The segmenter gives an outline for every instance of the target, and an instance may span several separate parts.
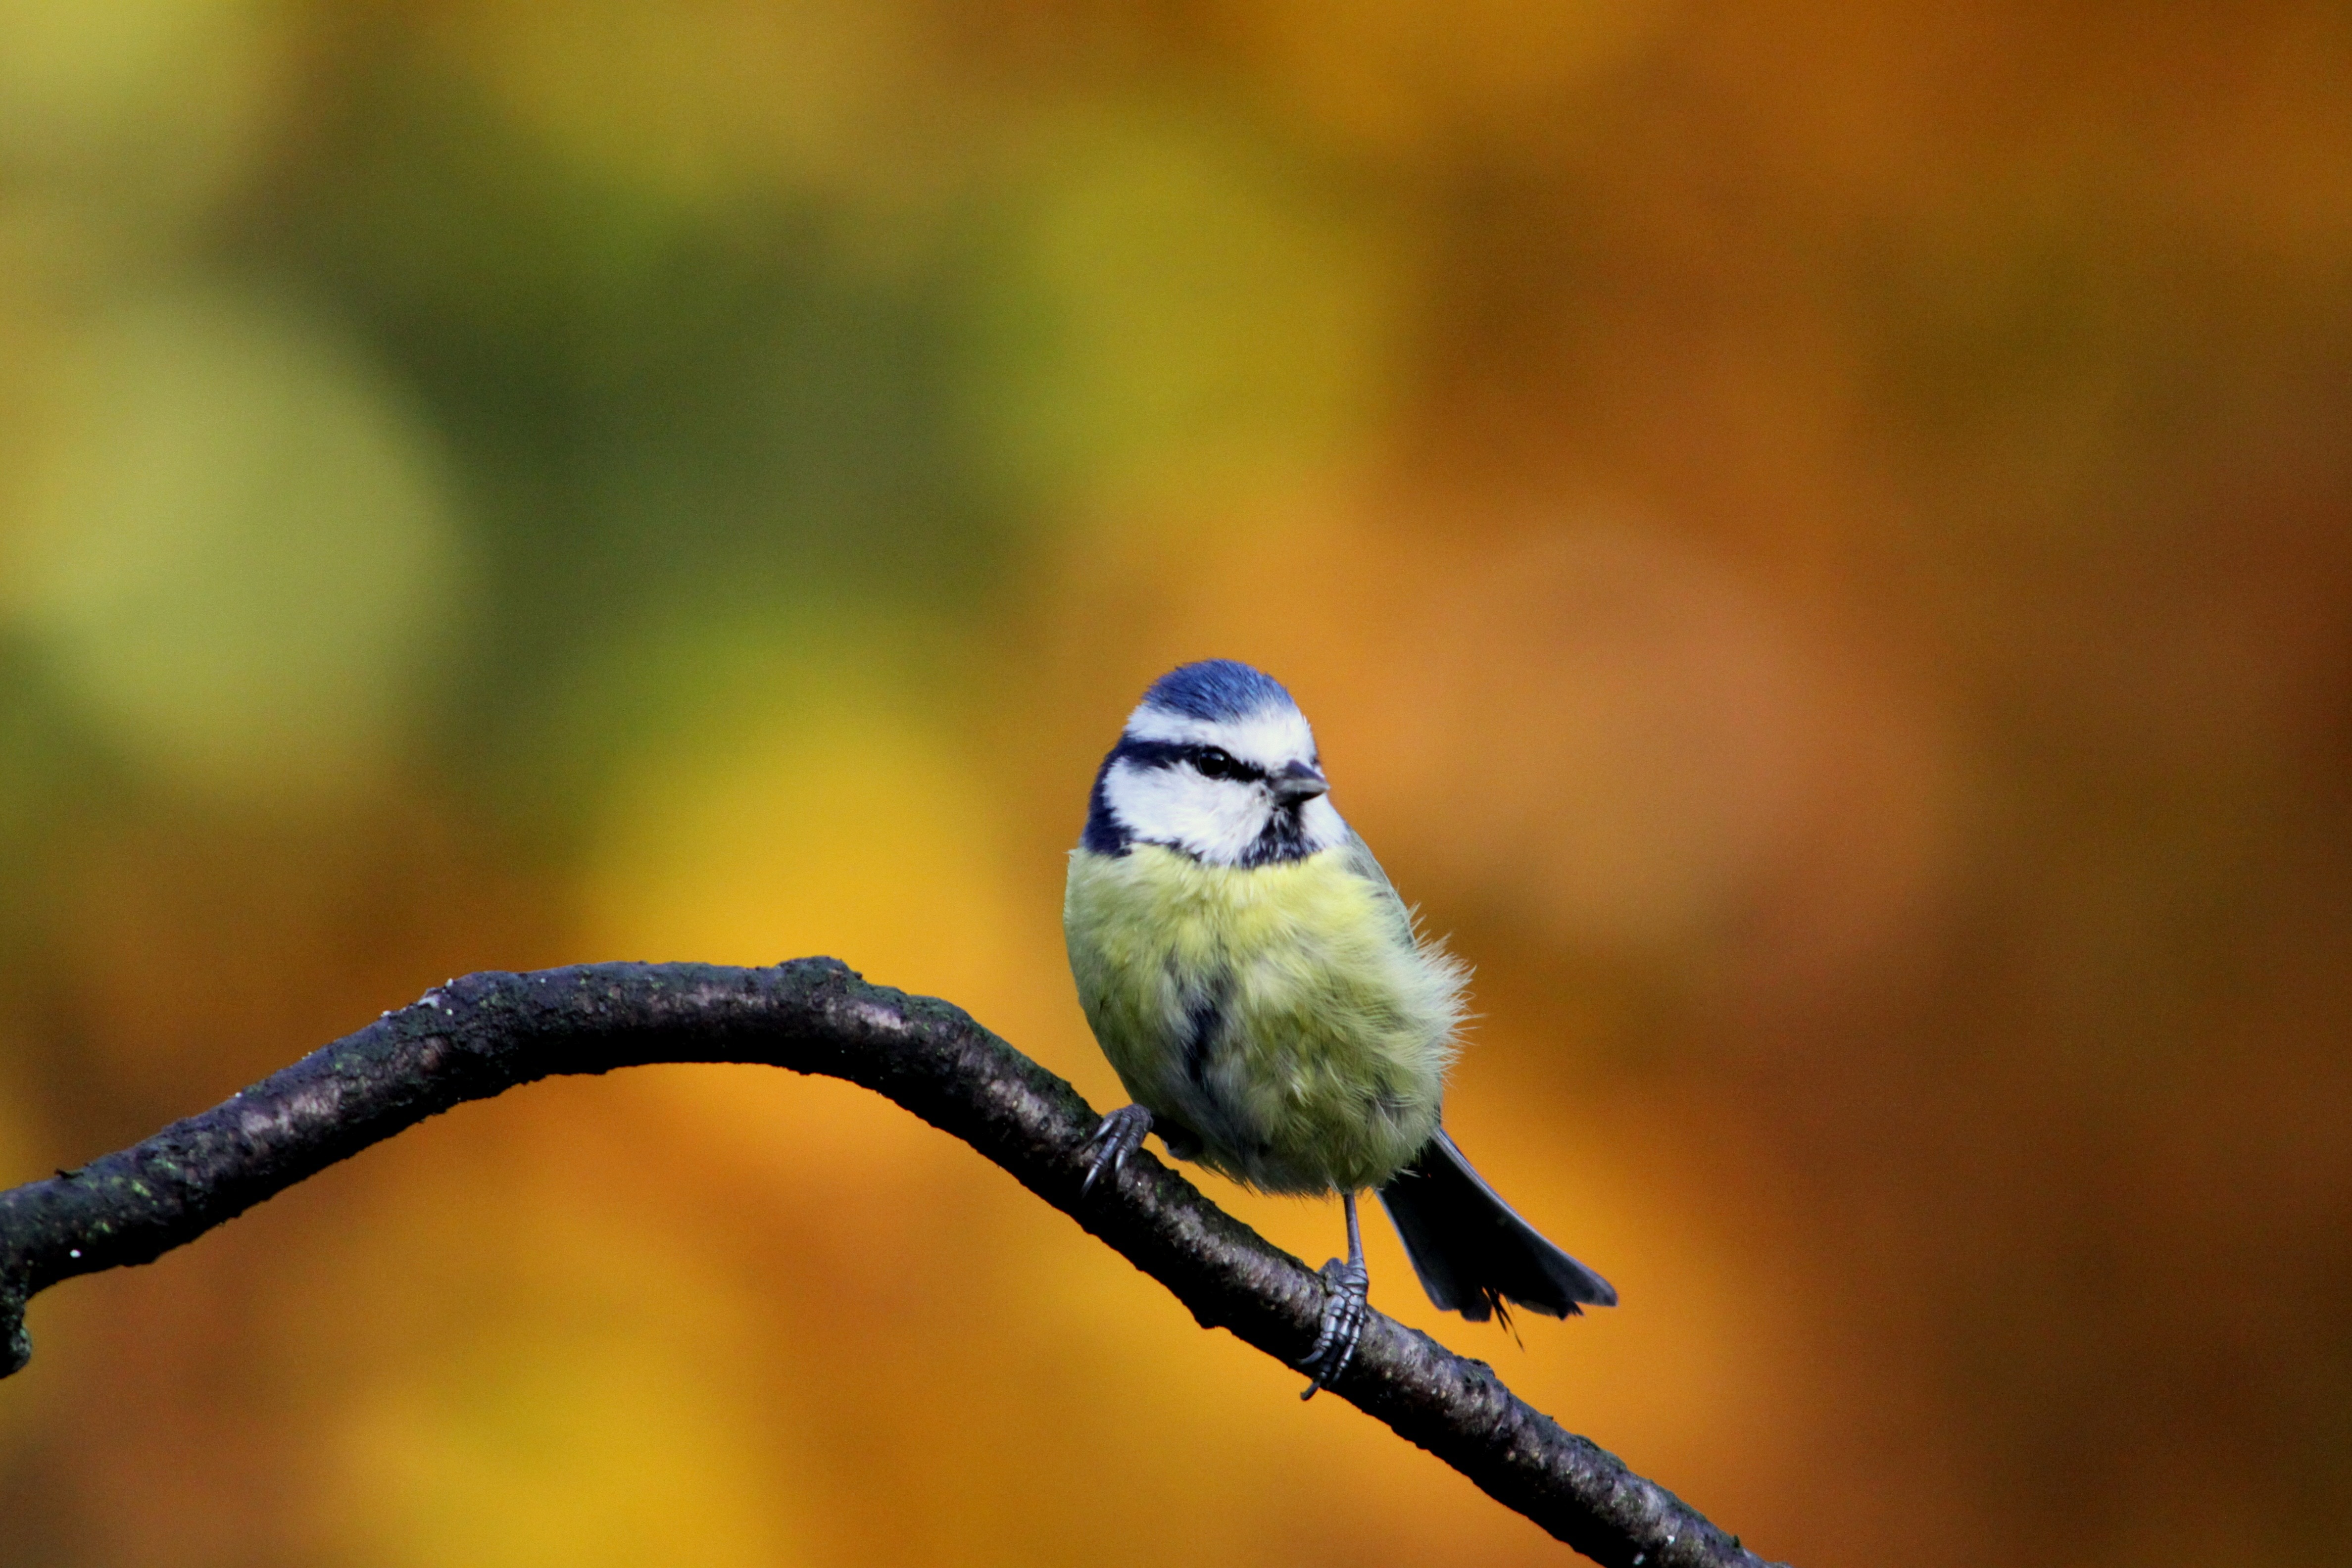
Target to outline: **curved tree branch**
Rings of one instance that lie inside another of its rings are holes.
[[[1082,1150],[1097,1120],[1074,1089],[947,1003],[868,984],[835,960],[811,958],[758,970],[693,964],[595,964],[529,973],[481,973],[457,980],[133,1147],[0,1194],[0,1376],[21,1370],[31,1354],[23,1312],[31,1295],[74,1276],[148,1262],[324,1168],[440,1111],[544,1077],[660,1062],[757,1062],[840,1078],[872,1089],[972,1146],[1171,1290],[1204,1326],[1221,1327],[1290,1365],[1315,1342],[1324,1293],[1318,1278],[1147,1154],[1130,1160],[1115,1185],[1081,1202]],[[1376,1312],[1336,1393],[1462,1472],[1493,1498],[1612,1568],[1714,1568],[1760,1562],[1674,1496],[1516,1398],[1488,1369]]]

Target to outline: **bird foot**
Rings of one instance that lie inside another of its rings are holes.
[[[1089,1152],[1087,1170],[1081,1187],[1081,1197],[1086,1196],[1107,1170],[1115,1179],[1130,1155],[1140,1147],[1152,1124],[1152,1114],[1141,1105],[1130,1104],[1108,1114],[1101,1121],[1085,1147]]]
[[[1369,1313],[1367,1269],[1361,1263],[1332,1258],[1318,1272],[1327,1292],[1318,1342],[1298,1368],[1308,1371],[1312,1379],[1299,1397],[1309,1399],[1320,1389],[1333,1386],[1350,1363]]]

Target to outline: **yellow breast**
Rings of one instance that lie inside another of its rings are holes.
[[[1407,1163],[1433,1132],[1462,1006],[1459,967],[1416,936],[1393,892],[1343,848],[1255,868],[1214,867],[1158,846],[1136,845],[1121,857],[1074,851],[1066,897],[1065,931],[1082,1003],[1102,1047],[1136,1100],[1200,1142],[1203,1163],[1267,1191],[1322,1191],[1375,1186]]]

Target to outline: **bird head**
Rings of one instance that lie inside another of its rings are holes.
[[[1268,675],[1234,660],[1211,660],[1181,666],[1152,683],[1097,774],[1084,842],[1087,848],[1117,855],[1137,841],[1167,847],[1210,864],[1248,868],[1303,858],[1344,841],[1349,829],[1329,803],[1311,727],[1286,690]]]

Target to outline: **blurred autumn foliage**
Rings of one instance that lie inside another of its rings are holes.
[[[1315,716],[1341,805],[1478,973],[1479,1024],[1448,1119],[1498,1185],[1623,1290],[1622,1310],[1509,1336],[1431,1313],[1384,1226],[1371,1235],[1374,1294],[1772,1554],[1807,1566],[2339,1562],[2352,1454],[2352,18],[2338,5],[1364,1],[617,0],[0,0],[0,1181],[133,1140],[459,971],[598,959],[843,957],[879,981],[950,996],[1108,1105],[1118,1094],[1074,1007],[1056,929],[1061,868],[1094,763],[1144,681],[1178,659],[1224,654],[1273,668]],[[538,1087],[377,1149],[152,1268],[74,1283],[35,1307],[36,1363],[0,1389],[0,1559],[13,1568],[1552,1563],[1561,1550],[1442,1468],[1184,1312],[965,1149],[839,1084],[677,1068]],[[1200,1179],[1310,1262],[1339,1244],[1335,1206],[1255,1199]]]

